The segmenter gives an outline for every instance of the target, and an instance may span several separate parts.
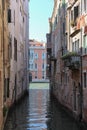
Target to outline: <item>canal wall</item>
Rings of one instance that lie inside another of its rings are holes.
[[[54,94],[52,90],[50,90],[50,94],[52,99],[58,103],[65,112],[67,112],[68,115],[72,118],[80,125],[85,129],[83,130],[87,130],[87,122],[84,121],[86,120],[81,120],[75,113],[62,103],[60,102],[58,98],[55,94],[55,92]]]
[[[7,118],[8,117],[10,112],[14,109],[17,104],[21,103],[24,97],[28,95],[29,95],[29,90],[28,89],[24,91],[17,100],[16,100],[11,104],[10,105],[6,111],[3,122],[1,130],[4,130],[4,128]]]

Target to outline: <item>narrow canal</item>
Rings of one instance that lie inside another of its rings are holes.
[[[54,99],[50,98],[49,89],[49,85],[47,83],[41,84],[42,83],[38,84],[32,84],[30,87],[29,92],[29,96],[26,96],[21,103],[15,106],[15,107],[10,113],[7,119],[4,130],[84,130],[80,124],[80,126],[69,116],[67,114],[61,107]]]

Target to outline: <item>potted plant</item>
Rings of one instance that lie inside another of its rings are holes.
[[[69,52],[65,54],[62,56],[62,59],[66,59],[71,57],[72,56],[79,56],[77,52]]]

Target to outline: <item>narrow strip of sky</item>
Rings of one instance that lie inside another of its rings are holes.
[[[46,33],[50,32],[49,31],[49,27],[48,18],[51,17],[53,9],[53,0],[30,0],[29,7],[30,8],[29,11],[30,16],[29,25],[30,23],[29,28],[29,35],[30,39],[34,39],[39,41],[43,41],[46,42]]]

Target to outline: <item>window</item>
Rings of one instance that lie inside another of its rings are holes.
[[[44,69],[44,62],[42,65],[42,69]]]
[[[35,79],[37,79],[37,71],[35,71]]]
[[[71,20],[75,19],[73,17],[73,10],[71,10]]]
[[[30,50],[30,59],[33,60],[34,58],[34,51],[32,50]]]
[[[28,63],[28,67],[30,70],[30,63]]]
[[[79,6],[80,5],[76,6],[75,5],[74,10],[71,10],[71,21],[72,21],[75,27],[76,23],[76,20],[79,15]]]
[[[74,21],[76,21],[76,19],[79,15],[79,6],[75,6],[77,7],[74,7]]]
[[[31,69],[33,69],[33,64],[31,64]]]
[[[9,78],[5,78],[5,82],[4,93],[4,101],[6,101],[6,97],[9,97]]]
[[[33,57],[33,53],[32,52],[30,56],[32,60]]]
[[[7,78],[7,97],[9,97],[9,78]]]
[[[11,9],[8,9],[8,23],[11,23]]]
[[[39,54],[35,53],[35,59],[38,59],[38,55]]]
[[[31,71],[33,68],[33,64],[30,64],[29,67]]]
[[[72,51],[74,51],[74,41],[72,44]]]
[[[75,42],[76,46],[76,52],[80,51],[79,50],[79,39]]]
[[[35,62],[35,69],[37,69],[37,64]]]
[[[61,86],[63,81],[62,75],[61,73],[60,78]]]
[[[84,0],[84,10],[86,13],[87,9],[87,0]]]
[[[45,53],[42,53],[42,59],[45,59],[46,56]]]
[[[14,39],[14,60],[18,61],[17,60],[17,41],[15,37]]]
[[[79,47],[79,39],[77,40],[76,41],[72,43],[72,51],[77,52],[79,52],[80,48]]]
[[[65,21],[63,24],[63,33],[65,36]]]
[[[24,22],[24,16],[23,18],[23,24]]]
[[[86,87],[86,72],[84,72],[83,75],[83,79],[84,81],[83,80],[84,86],[85,89]]]
[[[35,76],[35,79],[37,79],[37,76]]]
[[[83,54],[87,54],[87,35],[84,35],[83,40]]]
[[[44,71],[42,71],[42,77],[44,80]]]

